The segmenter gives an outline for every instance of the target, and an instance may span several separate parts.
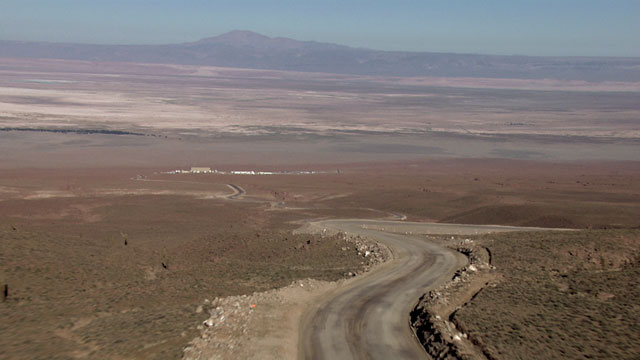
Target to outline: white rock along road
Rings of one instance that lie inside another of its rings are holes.
[[[410,328],[409,314],[421,295],[430,288],[450,279],[455,271],[465,264],[465,260],[453,251],[421,239],[403,234],[434,234],[469,235],[496,232],[552,230],[550,229],[495,226],[413,223],[409,222],[362,220],[329,220],[307,224],[307,229],[341,231],[347,234],[373,238],[387,246],[393,252],[393,258],[362,277],[316,300],[302,319],[298,353],[300,359],[428,359],[427,355]]]

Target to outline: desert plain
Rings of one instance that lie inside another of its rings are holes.
[[[171,65],[0,58],[0,263],[5,294],[0,305],[0,359],[88,358],[135,359],[180,358],[193,339],[201,336],[207,309],[202,301],[271,291],[308,278],[327,283],[362,276],[373,265],[341,234],[302,234],[294,231],[307,221],[330,219],[374,219],[435,223],[524,226],[576,230],[572,231],[466,236],[490,252],[490,273],[472,296],[459,310],[447,312],[448,318],[467,334],[473,355],[486,358],[526,358],[542,350],[546,358],[637,358],[640,354],[637,299],[640,238],[640,85],[636,83],[452,78],[400,78]],[[423,240],[454,247],[462,237],[413,235]],[[209,167],[217,173],[174,173],[194,167]],[[268,356],[295,356],[295,349],[276,350]],[[251,336],[259,337],[260,329],[247,329]],[[266,172],[273,174],[241,174],[233,171]]]

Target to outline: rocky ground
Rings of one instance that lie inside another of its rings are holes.
[[[453,321],[489,359],[522,359],[533,358],[556,359],[640,359],[640,328],[637,320],[640,316],[638,279],[640,274],[640,232],[636,229],[620,230],[588,230],[564,232],[501,234],[479,237],[476,241],[491,250],[493,264],[502,278],[477,294],[469,303],[454,314]]]
[[[248,295],[224,297],[211,300],[206,299],[194,311],[203,315],[203,322],[198,327],[200,334],[184,350],[183,359],[293,359],[297,357],[299,325],[302,316],[309,303],[314,299],[344,284],[348,279],[332,282],[307,279],[296,281],[286,287],[264,292],[258,292]],[[345,242],[341,250],[356,252],[362,259],[362,273],[350,272],[344,275],[355,277],[390,258],[391,254],[385,246],[377,242],[357,236],[348,236],[344,234],[337,234]]]
[[[429,355],[437,359],[486,359],[483,353],[474,345],[473,340],[456,324],[455,313],[469,302],[487,286],[491,286],[498,278],[495,267],[491,263],[491,253],[487,248],[480,246],[472,239],[457,239],[453,236],[449,239],[432,239],[457,250],[468,258],[468,265],[458,270],[450,281],[436,289],[429,291],[421,298],[411,314],[411,324],[416,334]]]
[[[468,256],[469,264],[456,273],[450,282],[425,294],[411,314],[411,321],[418,337],[432,358],[445,359],[512,359],[519,358],[574,359],[595,358],[638,359],[637,297],[638,249],[640,237],[637,230],[584,230],[579,231],[548,233],[493,234],[471,239],[441,241]]]

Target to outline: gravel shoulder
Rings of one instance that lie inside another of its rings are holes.
[[[336,290],[340,290],[376,271],[381,263],[391,257],[387,248],[374,241],[356,236],[348,236],[344,234],[337,234],[344,243],[343,251],[355,251],[362,259],[359,274],[351,272],[344,274],[347,278],[337,281],[324,281],[312,279],[297,280],[288,286],[264,292],[256,292],[250,295],[222,297],[211,300],[207,299],[195,310],[202,315],[203,323],[198,327],[200,334],[183,350],[183,359],[295,359],[297,355],[301,320],[318,298],[329,298]]]
[[[296,232],[332,236],[338,234],[363,258],[364,272],[347,279],[331,282],[308,279],[297,281],[286,287],[265,292],[207,300],[195,311],[202,313],[203,323],[199,327],[200,333],[183,352],[183,359],[220,359],[235,358],[258,359],[281,359],[312,358],[317,359],[380,358],[429,358],[410,326],[409,313],[424,293],[449,281],[458,269],[467,264],[467,258],[456,251],[415,236],[419,234],[442,235],[446,234],[469,235],[498,232],[536,230],[540,229],[497,226],[456,225],[366,220],[328,220],[307,223]]]
[[[309,309],[302,321],[298,358],[331,359],[365,358],[372,359],[409,358],[427,358],[427,354],[414,335],[409,325],[408,314],[417,301],[426,291],[451,279],[456,270],[466,264],[466,259],[452,250],[405,234],[446,234],[469,235],[498,232],[541,230],[537,228],[520,228],[516,227],[407,223],[384,221],[349,220],[335,220],[308,224],[306,231],[340,231],[376,239],[390,248],[393,254],[393,260],[379,267],[368,275],[318,299]]]

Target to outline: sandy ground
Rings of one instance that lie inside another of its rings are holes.
[[[184,352],[184,359],[297,359],[299,323],[305,311],[313,300],[339,287],[340,283],[309,280],[300,280],[287,287],[264,293],[257,293],[247,296],[232,297],[212,300],[208,315],[204,313],[204,319],[200,336],[192,341]]]

